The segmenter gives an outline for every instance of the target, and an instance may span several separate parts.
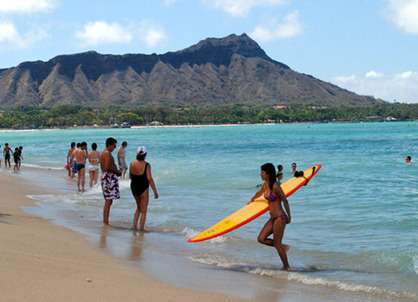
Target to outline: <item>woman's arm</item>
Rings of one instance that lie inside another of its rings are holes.
[[[258,190],[255,194],[250,200],[247,204],[249,204],[253,202],[259,197],[264,194],[265,189],[265,185],[263,182],[263,184],[260,189],[261,190]]]
[[[158,193],[155,183],[153,179],[151,170],[151,166],[148,164],[147,174],[147,178],[150,185],[154,193],[154,198],[157,199],[158,199],[159,196]]]
[[[280,185],[276,184],[274,189],[276,194],[280,197],[280,198],[283,203],[286,213],[288,217],[288,223],[292,222],[291,221],[291,214],[290,207],[288,201],[288,200],[282,189]]]

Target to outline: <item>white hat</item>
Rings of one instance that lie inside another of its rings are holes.
[[[141,146],[137,148],[137,154],[146,154],[147,152],[147,150],[145,146]]]

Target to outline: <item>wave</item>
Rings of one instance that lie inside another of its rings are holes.
[[[329,287],[344,291],[374,295],[387,296],[395,298],[408,298],[416,299],[417,295],[406,291],[400,292],[390,290],[378,287],[332,280],[320,277],[315,277],[306,274],[313,273],[327,272],[327,269],[321,269],[315,266],[301,267],[295,267],[289,272],[287,272],[275,267],[264,267],[254,264],[231,261],[221,256],[216,256],[212,255],[205,257],[190,257],[188,258],[194,262],[206,265],[211,265],[220,268],[238,272],[242,272],[252,274],[279,279],[284,279],[307,285]],[[331,270],[335,272],[337,270]]]
[[[192,238],[202,232],[189,227],[185,227],[181,233],[185,235],[185,237],[187,240]],[[207,241],[205,242],[217,244],[226,242],[227,241],[233,240],[233,237],[224,236],[221,236],[217,237]]]
[[[22,166],[25,167],[37,169],[47,170],[51,170],[62,171],[66,169],[63,167],[56,167],[41,165],[34,164],[22,163]]]

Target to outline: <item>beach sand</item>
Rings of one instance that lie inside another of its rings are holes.
[[[152,249],[148,252],[140,252],[137,242],[148,243],[136,240],[130,249],[136,253],[142,254],[140,264],[127,261],[126,257],[119,257],[113,253],[112,248],[118,250],[129,247],[129,243],[113,243],[104,248],[100,234],[92,235],[100,238],[100,244],[93,244],[86,235],[53,223],[36,215],[33,211],[35,205],[34,201],[25,196],[53,193],[51,189],[32,184],[31,178],[36,177],[51,183],[55,179],[60,180],[60,172],[52,170],[44,174],[26,167],[24,172],[31,172],[25,177],[15,176],[7,172],[0,175],[0,301],[10,302],[19,301],[43,302],[54,301],[86,301],[91,302],[124,301],[185,301],[244,301],[253,300],[263,302],[271,302],[275,301],[288,302],[305,301],[314,302],[335,301],[348,302],[417,301],[412,299],[383,294],[369,295],[363,291],[339,290],[334,287],[305,284],[284,279],[269,278],[206,266],[192,265],[183,259],[161,254]]]
[[[82,236],[64,228],[54,225],[43,219],[24,213],[21,208],[25,206],[32,206],[33,202],[25,196],[29,194],[38,194],[43,192],[40,188],[32,187],[18,182],[19,178],[0,175],[0,190],[1,194],[0,213],[0,300],[9,302],[18,301],[44,302],[51,301],[151,301],[155,302],[162,301],[239,301],[237,299],[218,294],[205,293],[188,289],[177,288],[158,281],[91,246]]]

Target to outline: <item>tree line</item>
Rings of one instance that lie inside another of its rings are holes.
[[[63,105],[50,108],[34,107],[21,107],[0,111],[0,128],[30,129],[81,126],[95,126],[106,127],[124,124],[129,125],[147,125],[153,122],[157,122],[168,125],[207,124],[242,123],[264,123],[269,122],[273,123],[310,122],[326,122],[341,121],[348,122],[384,120],[388,119],[405,120],[413,120],[418,119],[418,104],[387,103],[370,106],[354,107],[330,107],[307,105],[298,105],[276,108],[269,106],[255,105],[183,106],[179,107],[161,106],[146,106],[135,108],[112,106],[104,108],[91,108],[83,106]]]

